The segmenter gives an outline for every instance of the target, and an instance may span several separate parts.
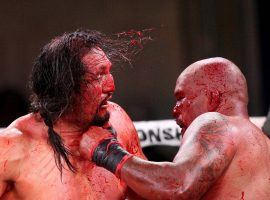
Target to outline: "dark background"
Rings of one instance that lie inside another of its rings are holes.
[[[102,0],[94,1],[85,0],[81,1],[57,0],[37,1],[31,0],[25,1],[12,0],[0,2],[0,122],[0,126],[7,126],[14,118],[27,112],[27,103],[23,100],[28,98],[29,92],[27,85],[28,78],[33,62],[41,47],[54,37],[63,33],[71,31],[81,27],[98,30],[110,34],[135,29],[140,30],[148,28],[156,28],[154,40],[146,45],[143,50],[133,62],[133,67],[113,68],[116,85],[116,90],[113,100],[125,108],[133,120],[150,120],[171,118],[171,111],[175,101],[173,95],[173,91],[176,79],[183,69],[190,64],[200,59],[217,56],[228,58],[238,65],[247,78],[250,97],[249,112],[251,116],[266,115],[268,109],[270,96],[269,91],[270,82],[269,61],[269,39],[268,20],[269,14],[265,1],[245,0],[166,0],[141,0],[133,1],[129,0],[107,1]]]

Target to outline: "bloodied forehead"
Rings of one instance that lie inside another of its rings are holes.
[[[197,95],[198,91],[217,91],[221,94],[229,94],[226,96],[232,98],[232,94],[233,95],[242,101],[247,102],[248,98],[247,91],[247,86],[246,81],[244,76],[240,70],[235,64],[230,61],[226,59],[217,57],[198,61],[192,64],[185,69],[180,75],[177,80],[175,90],[175,95],[179,94],[179,92],[183,91],[186,93],[192,92]]]
[[[107,73],[109,72],[112,65],[110,61],[107,57],[105,53],[99,48],[93,48],[92,50],[87,53],[82,57],[82,61],[87,68],[88,70],[88,72],[96,74],[103,73]]]
[[[198,61],[192,64],[185,69],[180,75],[177,80],[176,84],[175,91],[174,90],[175,95],[179,95],[179,93],[192,90],[193,91],[205,89],[214,88],[223,91],[227,89],[228,84],[232,85],[232,84],[237,82],[237,80],[243,76],[240,70],[230,61],[226,59],[217,57],[218,58],[211,58]]]
[[[174,91],[174,95],[178,97],[182,97],[183,96],[188,92],[197,88],[198,88],[198,85],[194,84],[198,81],[196,79],[195,81],[194,71],[195,73],[194,68],[189,66],[189,67],[184,70],[179,76],[176,82],[175,90]]]

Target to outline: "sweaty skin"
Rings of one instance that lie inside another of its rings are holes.
[[[65,142],[71,148],[74,155],[71,160],[78,171],[74,174],[69,170],[63,170],[62,182],[61,180],[60,173],[55,164],[53,152],[47,141],[47,126],[33,114],[29,114],[20,118],[15,121],[6,129],[0,133],[0,199],[27,199],[31,200],[42,199],[46,200],[49,199],[91,199],[95,200],[104,199],[124,199],[127,191],[127,185],[119,181],[113,174],[102,168],[98,167],[94,164],[86,160],[82,159],[78,152],[78,146],[81,136],[74,137],[65,133]],[[124,148],[142,158],[145,158],[140,148],[137,134],[133,124],[129,117],[121,107],[114,103],[109,103],[108,109],[111,114],[110,122],[117,131],[117,137]],[[98,132],[89,133],[94,137]],[[64,130],[67,127],[60,127]]]
[[[0,133],[0,199],[7,200],[19,199],[36,200],[71,200],[75,199],[90,200],[105,200],[110,199],[114,200],[123,199],[127,196],[137,198],[134,192],[128,189],[126,185],[105,169],[96,166],[95,164],[84,159],[79,152],[79,145],[83,133],[87,133],[93,140],[99,139],[99,132],[89,128],[89,124],[95,117],[104,118],[109,111],[110,115],[109,122],[117,132],[117,138],[126,150],[142,158],[145,158],[141,150],[136,130],[131,120],[122,108],[116,104],[108,102],[115,88],[113,78],[110,72],[111,63],[101,49],[95,48],[82,57],[82,61],[87,68],[87,72],[84,78],[86,83],[81,88],[83,96],[78,98],[71,112],[63,116],[57,120],[53,127],[56,132],[61,136],[66,146],[70,151],[72,155],[69,159],[78,172],[72,173],[67,167],[65,162],[62,162],[65,168],[61,177],[60,172],[56,165],[53,150],[48,141],[48,128],[38,113],[34,114],[29,114],[14,121],[10,126]],[[86,132],[84,127],[88,127]]]
[[[205,199],[209,200],[248,199],[256,199],[265,200],[270,198],[270,144],[269,140],[262,132],[262,131],[249,121],[247,110],[247,102],[248,102],[246,81],[243,75],[237,67],[231,62],[222,58],[212,58],[195,62],[187,68],[178,78],[175,89],[175,95],[177,102],[173,112],[177,122],[182,128],[183,139],[181,143],[180,148],[173,162],[152,162],[143,160],[135,156],[125,162],[121,170],[121,179],[130,187],[144,198],[149,199]],[[104,130],[104,134],[108,131]]]

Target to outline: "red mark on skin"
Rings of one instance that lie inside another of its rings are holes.
[[[138,140],[136,137],[137,136],[133,136],[131,139],[131,143],[130,143],[128,151],[133,154],[137,154],[139,150],[138,147],[139,147]]]
[[[9,145],[10,141],[8,139],[7,141],[7,145]]]
[[[4,165],[4,170],[5,172],[7,161],[8,160],[5,160]]]
[[[241,200],[244,200],[244,197],[245,193],[243,191],[242,193]]]
[[[238,163],[238,165],[242,172],[244,170],[242,166],[242,163],[241,159]]]

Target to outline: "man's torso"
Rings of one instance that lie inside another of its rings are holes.
[[[87,199],[91,200],[100,199],[124,199],[127,188],[125,184],[118,179],[110,172],[105,169],[98,167],[89,161],[83,160],[78,155],[72,156],[70,160],[77,170],[77,173],[72,173],[65,164],[61,180],[60,172],[55,163],[54,153],[47,140],[47,128],[43,122],[37,122],[31,114],[21,118],[19,123],[15,123],[5,131],[9,132],[13,130],[23,133],[17,137],[22,137],[19,142],[12,142],[13,139],[9,140],[6,149],[10,149],[12,158],[17,153],[19,156],[16,165],[11,167],[4,163],[4,170],[10,170],[10,168],[16,168],[14,175],[14,180],[5,180],[9,185],[8,190],[2,198],[5,199],[59,199]],[[129,138],[126,134],[131,131],[134,127],[127,115],[115,104],[110,105],[111,114],[114,119],[110,121],[117,132],[117,137],[124,148],[129,148],[135,154],[142,155],[138,142],[138,138]],[[21,145],[19,152],[16,150],[12,150],[12,145],[17,145]]]
[[[270,197],[270,140],[263,134],[259,128],[258,128],[247,119],[235,118],[228,118],[226,119],[230,126],[236,128],[234,141],[237,146],[237,150],[235,155],[228,167],[223,174],[214,184],[203,197],[203,199],[263,199],[269,199]]]
[[[19,166],[19,174],[13,187],[4,197],[3,199],[90,199],[123,199],[124,197],[126,186],[119,181],[113,174],[102,168],[98,167],[87,161],[83,161],[78,159],[73,159],[73,164],[77,169],[77,173],[72,173],[66,166],[64,170],[63,168],[62,181],[59,169],[56,166],[52,149],[48,145],[46,141],[39,142],[35,141],[31,141],[22,161],[22,162]]]

